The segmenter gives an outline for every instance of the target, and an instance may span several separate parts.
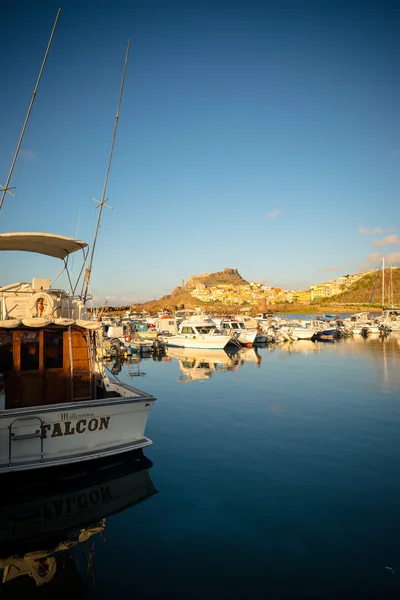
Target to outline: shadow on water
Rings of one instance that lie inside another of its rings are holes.
[[[97,543],[107,544],[105,529],[107,518],[136,504],[157,493],[148,473],[153,463],[145,457],[141,449],[122,455],[61,468],[45,469],[46,473],[30,472],[3,476],[0,504],[0,598],[22,598],[25,593],[31,598],[53,598],[61,592],[63,597],[88,598],[94,589],[95,581],[94,548]]]

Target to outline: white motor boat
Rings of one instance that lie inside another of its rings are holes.
[[[290,329],[290,333],[291,333],[294,339],[301,340],[310,340],[315,336],[316,332],[316,331],[310,328],[305,327],[301,325],[296,325]]]
[[[150,445],[151,441],[144,434],[148,416],[155,400],[153,396],[111,377],[106,370],[101,358],[102,324],[89,319],[83,298],[51,287],[50,279],[34,277],[31,283],[16,283],[0,287],[0,473],[28,470],[83,461],[120,453]],[[83,251],[83,262],[87,260],[87,244],[79,240],[46,233],[2,233],[0,237],[0,250],[34,252],[63,260],[68,275],[68,257],[79,250]]]
[[[239,344],[249,347],[253,346],[254,343],[258,334],[257,328],[247,329],[244,323],[235,319],[223,319],[213,318],[216,325],[223,333],[228,334],[232,336],[232,341],[236,346],[239,341]]]
[[[222,334],[218,331],[215,323],[211,318],[203,315],[194,315],[182,321],[178,327],[176,334],[166,335],[162,338],[168,347],[178,347],[203,349],[223,349],[231,340],[233,336]]]

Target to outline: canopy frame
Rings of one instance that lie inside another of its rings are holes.
[[[76,291],[87,261],[89,250],[87,243],[77,239],[55,234],[43,233],[37,233],[19,232],[17,233],[0,233],[0,251],[17,251],[37,253],[55,258],[61,259],[64,263],[63,267],[56,277],[51,281],[51,287],[65,270],[72,295],[75,295]],[[69,255],[81,250],[83,255],[82,267],[79,272],[75,285],[72,282],[68,266]]]

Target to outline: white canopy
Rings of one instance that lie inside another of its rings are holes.
[[[86,242],[72,238],[55,234],[43,233],[19,233],[4,233],[0,234],[0,251],[18,251],[33,252],[57,258],[63,259],[70,254],[75,252],[88,246]]]

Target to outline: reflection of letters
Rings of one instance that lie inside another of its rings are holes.
[[[44,503],[44,512],[45,518],[56,517],[73,513],[78,509],[82,510],[84,509],[112,499],[111,491],[108,485],[105,485],[98,488],[93,488],[88,491],[73,495],[70,495],[64,498],[58,498],[55,500]]]

